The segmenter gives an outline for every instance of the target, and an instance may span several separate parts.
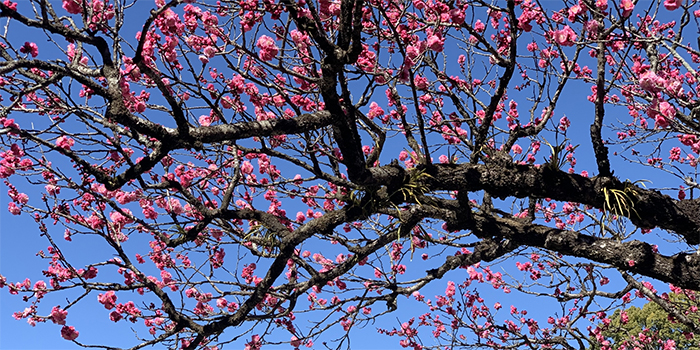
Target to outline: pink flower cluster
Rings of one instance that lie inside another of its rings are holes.
[[[573,46],[575,41],[577,39],[577,35],[570,26],[565,26],[563,29],[552,32],[552,39],[558,44],[562,46]]]
[[[49,317],[49,318],[54,324],[65,325],[65,319],[67,315],[67,311],[63,310],[56,306],[54,306]]]
[[[69,340],[74,340],[79,336],[79,332],[75,330],[76,329],[72,326],[63,326],[61,330],[61,335],[64,339]]]
[[[261,60],[266,61],[270,61],[275,58],[278,53],[279,49],[276,45],[274,39],[266,35],[262,35],[258,40],[256,45],[260,50],[258,55]]]
[[[665,0],[664,2],[664,6],[667,10],[672,11],[673,11],[681,7],[683,1],[681,0]]]
[[[25,154],[23,150],[16,144],[13,144],[10,149],[4,152],[0,153],[0,178],[6,178],[14,174],[16,170],[27,169],[33,165],[32,159],[24,158],[26,159],[21,159]]]
[[[114,291],[107,291],[109,292],[102,294],[101,292],[98,296],[98,301],[102,304],[104,305],[105,309],[109,310],[115,307],[116,305],[117,296],[116,296]]]
[[[35,42],[25,42],[23,46],[20,48],[20,52],[23,53],[29,53],[34,58],[38,56],[38,48]]]
[[[70,150],[72,146],[73,146],[75,142],[72,138],[65,136],[61,136],[56,139],[56,146],[63,149]]]
[[[647,71],[640,76],[639,81],[639,86],[643,89],[649,92],[655,93],[661,91],[666,83],[666,80],[652,71]]]
[[[78,14],[82,13],[83,10],[81,5],[82,1],[83,0],[63,0],[63,2],[62,7],[68,12],[72,14]]]

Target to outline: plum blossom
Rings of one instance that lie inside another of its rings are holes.
[[[584,3],[580,2],[579,3],[579,4],[574,5],[569,8],[568,13],[568,17],[569,21],[574,21],[577,15],[584,15],[587,10],[587,9]]]
[[[8,205],[8,210],[11,214],[15,215],[19,215],[21,213],[21,209],[13,202],[10,202]]]
[[[248,175],[252,174],[252,173],[254,169],[252,164],[248,161],[244,161],[241,165],[241,172],[244,174]]]
[[[482,21],[478,20],[474,23],[473,28],[476,32],[482,33],[481,32],[485,31],[486,27],[484,23]]]
[[[623,19],[625,17],[629,17],[633,11],[635,6],[633,1],[631,0],[621,0],[620,4],[620,8],[623,10],[622,15]]]
[[[566,131],[569,127],[571,124],[569,119],[565,116],[564,116],[560,119],[559,128],[562,131]]]
[[[669,103],[665,101],[663,101],[659,103],[659,110],[664,117],[668,119],[672,119],[675,117],[676,111],[675,107]]]
[[[23,53],[29,53],[34,58],[38,56],[38,48],[35,42],[25,42],[23,46],[20,48],[20,52]]]
[[[664,2],[664,6],[667,10],[672,11],[673,11],[681,7],[682,3],[682,0],[665,0]]]
[[[208,115],[202,115],[199,117],[199,121],[200,125],[205,126],[210,126],[212,121],[211,117]]]
[[[101,292],[98,296],[98,300],[100,303],[104,305],[105,309],[109,310],[115,307],[116,305],[117,296],[115,295],[114,291],[107,291],[109,292],[102,294]]]
[[[253,335],[251,341],[245,344],[245,350],[260,350],[261,346],[262,345],[260,336],[258,334],[254,334],[256,335]]]
[[[666,81],[661,77],[652,71],[647,71],[640,76],[639,81],[639,86],[643,89],[650,92],[655,93],[661,91],[662,87],[665,85]]]
[[[82,13],[82,8],[81,4],[82,0],[63,0],[63,4],[62,7],[68,12],[72,14],[78,14]]]
[[[56,139],[56,146],[68,150],[70,150],[72,146],[73,146],[75,142],[72,138],[65,136],[61,136]]]
[[[217,307],[222,308],[226,308],[228,306],[228,302],[224,297],[217,299],[216,303]]]
[[[61,335],[64,339],[69,340],[74,340],[79,336],[79,332],[75,330],[76,329],[72,326],[64,326],[61,330]]]
[[[453,9],[448,12],[453,23],[458,24],[463,24],[466,18],[465,13],[462,9],[456,8]]]
[[[259,58],[264,61],[269,61],[273,59],[278,53],[279,49],[276,45],[274,39],[266,35],[262,35],[257,41],[256,45],[260,50],[259,54]]]
[[[56,306],[54,306],[49,317],[54,324],[65,325],[65,319],[67,315],[67,311],[63,310]]]
[[[517,145],[513,145],[511,149],[512,152],[517,155],[517,154],[521,154],[522,152],[523,151],[521,146],[516,144]]]
[[[117,322],[123,318],[123,316],[117,311],[112,311],[109,316],[110,320],[114,322]]]
[[[427,46],[432,50],[436,52],[442,52],[444,47],[445,38],[443,38],[438,32],[438,35],[434,34],[429,36],[427,39]]]
[[[569,26],[565,26],[563,29],[555,31],[551,34],[554,40],[557,44],[564,46],[573,46],[574,42],[577,38],[576,33]]]

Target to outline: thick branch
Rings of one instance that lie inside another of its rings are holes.
[[[572,231],[562,230],[540,225],[525,223],[517,220],[500,218],[481,214],[474,214],[474,220],[465,226],[483,238],[490,239],[494,236],[511,240],[521,245],[543,248],[566,255],[573,256],[611,265],[621,270],[636,273],[670,283],[683,288],[696,290],[700,289],[700,255],[681,253],[670,256],[659,254],[653,246],[647,243],[635,240],[626,242],[591,236]]]
[[[596,97],[595,112],[595,119],[590,128],[590,133],[599,173],[600,176],[611,176],[612,174],[608,157],[608,150],[602,139],[602,128],[605,111],[604,98],[606,94],[605,83],[605,71],[606,67],[605,48],[605,43],[601,40],[598,44],[597,63]]]
[[[276,119],[260,121],[243,122],[239,123],[204,127],[200,127],[190,131],[191,139],[204,143],[211,143],[241,139],[253,137],[262,137],[286,134],[296,134],[314,130],[330,125],[334,119],[331,113],[325,110],[309,114],[304,114],[298,117],[291,119]]]
[[[487,191],[495,197],[502,198],[510,197],[523,198],[529,197],[544,198],[586,204],[602,210],[606,209],[606,201],[604,189],[624,191],[629,197],[633,208],[626,215],[634,225],[645,228],[659,227],[679,233],[690,244],[700,244],[700,203],[696,200],[677,201],[668,196],[656,191],[641,188],[628,182],[624,183],[614,178],[595,177],[589,178],[544,167],[521,165],[504,166],[463,164],[458,166],[436,165],[430,181],[432,190]]]

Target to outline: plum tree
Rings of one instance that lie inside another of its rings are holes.
[[[687,294],[700,289],[700,201],[694,198],[697,190],[700,120],[697,29],[700,10],[697,1],[567,0],[563,2],[455,0],[165,1],[81,0],[1,2],[0,15],[6,24],[0,39],[1,156],[0,175],[9,192],[9,213],[28,216],[37,223],[36,239],[46,240],[44,277],[10,281],[0,275],[0,286],[23,296],[29,306],[14,318],[58,324],[62,337],[81,346],[110,348],[109,344],[88,344],[71,322],[76,306],[91,303],[103,311],[97,316],[134,327],[133,349],[147,346],[216,349],[232,343],[254,350],[266,345],[345,347],[351,330],[376,331],[411,349],[454,347],[601,349],[620,347],[605,335],[613,312],[641,298],[653,301],[686,328],[685,337],[698,340],[697,305],[673,303],[651,283],[662,283]],[[542,320],[517,303],[502,311],[509,293],[545,298],[561,307]],[[371,323],[389,313],[402,318],[396,326]],[[675,345],[657,334],[643,340],[670,349]],[[52,296],[62,296],[58,305],[42,303]],[[493,304],[484,299],[487,292],[499,301]],[[79,255],[73,247],[90,247]]]

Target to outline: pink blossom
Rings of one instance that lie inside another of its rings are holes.
[[[264,61],[269,61],[273,59],[278,53],[279,49],[276,45],[274,39],[266,35],[262,35],[257,41],[256,45],[260,50],[259,54],[259,58]]]
[[[63,0],[63,4],[62,7],[68,12],[72,14],[78,14],[82,13],[82,8],[81,4],[82,0]]]
[[[242,173],[248,175],[252,173],[253,171],[253,166],[249,161],[245,161],[242,163],[240,168]]]
[[[373,119],[377,117],[381,117],[385,114],[384,110],[375,102],[371,102],[373,103],[370,103],[370,110],[368,114],[367,115],[368,118]]]
[[[54,306],[49,317],[49,319],[51,319],[54,324],[65,325],[65,319],[67,315],[67,311],[63,310],[56,306]]]
[[[199,117],[199,121],[200,125],[204,126],[208,126],[211,124],[212,120],[210,116],[208,115],[202,115]]]
[[[61,136],[56,139],[56,145],[61,148],[68,150],[70,150],[73,145],[74,145],[75,141],[72,139],[66,136]]]
[[[133,219],[131,217],[131,213],[129,209],[124,208],[121,210],[125,213],[123,214],[119,212],[115,211],[114,211],[109,214],[110,220],[121,227],[123,227],[128,224],[133,223]]]
[[[574,21],[577,15],[581,15],[585,13],[587,10],[586,5],[581,2],[579,2],[579,4],[574,5],[569,8],[568,13],[568,17],[569,21]]]
[[[214,47],[210,46],[206,46],[202,51],[204,55],[206,55],[207,58],[212,58],[216,55],[217,49]]]
[[[486,28],[485,24],[482,21],[478,20],[474,23],[473,28],[475,31],[480,33],[484,31]]]
[[[465,14],[463,10],[458,8],[453,9],[448,12],[453,23],[458,24],[463,24],[465,20]]]
[[[117,311],[112,311],[109,316],[110,320],[114,322],[117,322],[123,318],[123,316]]]
[[[91,266],[86,270],[83,271],[81,275],[84,279],[91,279],[96,277],[98,272],[98,269],[93,266]],[[79,272],[84,270],[82,269],[81,269],[77,271]]]
[[[48,185],[46,185],[45,188],[48,194],[54,196],[52,195],[56,195],[60,193],[60,187],[56,185],[50,184]]]
[[[665,85],[666,81],[661,77],[652,71],[647,71],[640,76],[639,81],[639,86],[643,89],[650,92],[655,93],[661,91],[661,88]]]
[[[297,348],[301,345],[302,341],[296,336],[292,336],[291,339],[290,345],[296,348]]]
[[[429,84],[428,79],[419,75],[416,75],[414,79],[414,81],[417,89],[418,88],[420,90],[426,90],[429,86]],[[444,43],[444,38],[443,41]]]
[[[46,282],[42,280],[38,280],[34,285],[34,289],[39,290],[44,290],[47,288],[46,283]]]
[[[23,53],[30,53],[32,57],[37,57],[38,55],[38,48],[35,42],[25,42],[23,46],[20,48],[20,52]]]
[[[570,125],[570,120],[565,116],[563,116],[560,120],[559,130],[566,131]]]
[[[527,45],[527,50],[531,52],[538,50],[538,46],[536,42],[532,42]]]
[[[667,10],[672,11],[673,11],[681,7],[682,3],[682,0],[665,0],[664,2],[664,6]]]
[[[3,0],[3,4],[13,11],[17,11],[17,3],[13,3],[13,2],[9,0],[5,0],[4,2]]]
[[[174,198],[170,198],[166,203],[166,207],[165,208],[167,212],[172,213],[176,215],[181,215],[184,211],[184,210],[181,203],[178,199]]]
[[[455,284],[453,281],[449,281],[448,284],[448,285],[445,291],[445,295],[448,297],[452,297],[455,295],[456,289]]]
[[[76,329],[72,326],[64,326],[61,330],[61,335],[64,339],[69,340],[74,340],[79,336],[79,332],[75,330]]]
[[[224,298],[219,298],[216,303],[217,307],[222,308],[226,308],[228,305],[228,303],[226,299]]]
[[[631,0],[621,0],[620,4],[620,8],[623,10],[622,15],[622,17],[629,17],[633,11],[635,6],[633,1]]]
[[[254,336],[253,334],[251,341],[245,344],[245,350],[260,350],[262,344],[260,340],[260,336],[256,334]]]
[[[87,222],[90,226],[90,227],[94,229],[98,229],[98,230],[102,228],[104,224],[104,222],[101,217],[100,217],[94,213],[91,216],[86,219],[86,224]]]
[[[675,107],[669,103],[665,101],[661,101],[658,106],[659,110],[664,117],[668,119],[672,119],[675,117],[676,111]]]
[[[442,52],[445,40],[445,39],[440,36],[442,35],[432,35],[427,38],[427,46],[432,50],[436,52]]]
[[[569,26],[565,26],[563,29],[555,31],[551,34],[554,40],[557,44],[564,46],[573,46],[574,42],[577,38],[576,33]]]
[[[114,292],[115,291],[107,291],[109,292],[102,294],[101,292],[98,296],[98,301],[102,304],[104,305],[105,309],[109,310],[115,307],[117,299],[117,297]]]
[[[18,215],[21,213],[21,209],[13,202],[10,202],[8,205],[8,211],[14,215]]]

